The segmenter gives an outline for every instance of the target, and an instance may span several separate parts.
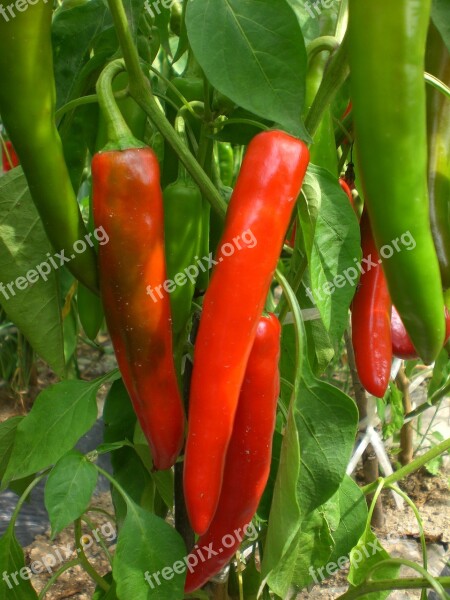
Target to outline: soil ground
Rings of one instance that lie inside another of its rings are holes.
[[[450,495],[449,491],[450,469],[447,463],[435,477],[423,470],[410,476],[401,486],[418,506],[422,517],[429,555],[430,570],[435,576],[440,574],[450,558]],[[417,522],[411,509],[407,507],[399,510],[388,491],[383,496],[385,523],[383,528],[375,531],[385,549],[396,557],[401,557],[420,562],[420,547]],[[77,566],[66,571],[45,595],[46,600],[89,600],[96,586],[82,569]],[[63,556],[65,563],[75,558],[73,529],[68,528],[54,539],[50,539],[49,531],[36,537],[30,545],[25,548],[26,560],[28,565],[46,555]],[[108,339],[100,339],[101,352],[84,344],[80,345],[78,362],[82,378],[89,380],[111,370],[115,364]],[[15,414],[26,414],[39,390],[55,381],[53,374],[40,363],[37,385],[28,394],[18,398],[0,388],[0,422]],[[296,600],[311,599],[333,600],[346,590],[346,570],[341,570],[332,577],[310,590],[301,593]],[[109,557],[91,535],[92,545],[86,549],[86,555],[93,566],[102,575],[110,570]],[[107,491],[95,494],[91,505],[113,514],[111,496]],[[96,528],[109,527],[110,521],[104,514],[93,512],[89,515]],[[45,570],[43,574],[33,576],[32,584],[39,593],[51,577]],[[450,409],[443,412],[432,426],[445,430],[449,428]],[[390,598],[397,600],[420,598],[420,591],[406,592],[392,592]],[[108,552],[113,556],[115,548],[114,540],[104,541]],[[99,411],[100,415],[106,389],[99,396]],[[401,575],[409,575],[405,569]],[[87,528],[84,533],[90,534]]]

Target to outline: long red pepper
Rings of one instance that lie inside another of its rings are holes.
[[[199,330],[195,346],[184,476],[184,483],[187,509],[194,530],[200,535],[206,531],[215,513],[221,489],[225,456],[231,436],[241,386],[257,327],[282,247],[295,203],[299,193],[309,160],[309,151],[303,142],[281,131],[269,131],[257,135],[249,145],[231,200],[211,282],[205,296]]]
[[[222,569],[236,552],[257,509],[270,472],[272,442],[280,384],[278,365],[279,360],[281,327],[276,315],[270,314],[259,319],[254,342],[247,365],[230,443],[227,451],[222,490],[217,510],[212,522],[206,533],[199,538],[195,547],[188,559],[189,569],[185,586],[186,593],[196,590]]]
[[[95,227],[103,227],[110,241],[99,248],[100,287],[107,322],[120,370],[141,426],[149,443],[155,468],[168,469],[174,464],[183,444],[184,430],[184,412],[173,361],[170,299],[167,293],[156,295],[153,291],[161,288],[167,279],[164,246],[163,200],[160,185],[160,169],[155,153],[132,136],[114,100],[111,88],[112,78],[123,69],[120,64],[111,63],[102,74],[97,87],[101,107],[107,120],[109,142],[104,151],[95,154],[92,163],[93,193],[93,210]]]
[[[8,140],[5,144],[8,154],[6,153],[4,148],[2,148],[2,158],[3,172],[7,172],[11,170],[20,164],[19,159],[13,147],[12,142]],[[8,156],[9,153],[9,158]]]
[[[184,415],[173,362],[170,303],[169,294],[164,294],[155,302],[147,292],[148,285],[154,290],[167,279],[164,251],[164,227],[159,165],[155,153],[149,148],[133,148],[123,151],[106,151],[95,155],[92,164],[94,215],[95,226],[104,228],[109,238],[109,243],[99,247],[100,283],[106,318],[119,366],[139,420],[150,446],[156,469],[166,469],[174,464],[183,444]]]
[[[372,234],[367,210],[364,209],[360,224],[364,271],[361,276],[358,288],[354,297],[352,307],[352,338],[358,375],[363,386],[369,393],[377,397],[383,397],[388,387],[390,375],[392,358],[390,313],[391,315],[391,302],[384,274]]]

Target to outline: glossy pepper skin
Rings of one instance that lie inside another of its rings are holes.
[[[392,307],[391,326],[392,352],[395,357],[405,360],[417,359],[419,358],[415,349],[407,332],[395,307]],[[450,314],[447,308],[445,308],[446,328],[446,339],[445,344],[450,338]]]
[[[7,172],[11,170],[20,164],[20,162],[11,142],[8,139],[5,144],[8,155],[2,146],[2,158],[3,172]]]
[[[202,560],[199,552],[195,550],[191,553],[199,559],[192,571],[188,569],[185,587],[186,593],[196,590],[222,569],[234,555],[244,537],[244,532],[255,514],[269,476],[271,460],[272,440],[275,425],[276,409],[280,386],[279,367],[281,325],[275,315],[261,316],[258,323],[254,342],[248,361],[239,399],[233,431],[226,457],[222,491],[216,513],[207,532],[198,539],[197,546],[200,551],[207,546],[218,553],[207,560]],[[226,535],[234,535],[234,543],[225,548],[222,541]]]
[[[342,189],[346,194],[348,198],[353,209],[355,209],[355,205],[353,196],[351,190],[350,186],[344,178],[339,178],[339,183]]]
[[[194,351],[194,364],[191,387],[188,432],[185,458],[184,481],[186,504],[193,529],[200,535],[206,531],[215,513],[221,489],[225,456],[230,439],[241,386],[256,330],[282,247],[295,203],[299,194],[309,159],[308,149],[303,142],[281,131],[268,131],[257,135],[249,145],[231,199],[211,281],[205,296],[198,334]]]
[[[185,329],[191,313],[191,307],[195,289],[195,274],[196,264],[199,257],[202,227],[202,197],[199,189],[191,179],[182,171],[177,181],[166,188],[164,193],[165,251],[168,278],[176,283],[176,279],[185,283],[177,284],[170,296],[173,322],[172,326],[175,337],[179,336]]]
[[[372,234],[368,214],[364,209],[361,221],[361,240],[365,270],[361,277],[352,305],[352,339],[355,355],[356,368],[362,385],[372,395],[382,398],[388,389],[392,359],[391,332],[390,316],[391,312],[391,301],[386,281]]]
[[[82,285],[80,285],[78,291],[78,310],[80,321],[86,334],[90,339],[94,340],[97,335],[104,320],[104,315],[102,303],[100,298]],[[117,105],[124,119],[132,134],[139,140],[143,140],[145,132],[147,118],[146,114],[131,97],[128,97],[117,100]],[[97,133],[95,144],[95,152],[101,151],[108,142],[107,127],[107,121],[102,111],[99,111],[99,115]],[[112,91],[118,92],[126,88],[129,80],[127,72],[122,72],[115,77],[112,83]],[[90,200],[90,211],[88,227],[90,231],[93,230],[92,205],[92,197]]]
[[[0,15],[0,114],[9,136],[18,155],[29,186],[32,198],[41,217],[47,235],[56,252],[63,250],[68,258],[74,254],[73,244],[87,235],[64,158],[62,144],[54,122],[55,112],[55,83],[53,73],[53,55],[51,39],[51,26],[53,7],[51,2],[40,1],[26,6],[25,12],[16,12],[16,16],[7,20]],[[65,264],[72,274],[93,291],[97,290],[96,256],[89,244],[86,250]]]
[[[95,154],[92,164],[94,220],[96,227],[104,227],[110,241],[99,248],[99,260],[101,292],[107,322],[120,370],[140,423],[150,445],[154,464],[157,469],[167,469],[173,465],[183,445],[184,415],[173,362],[170,299],[162,287],[161,298],[157,290],[167,278],[164,251],[164,230],[163,207],[159,167],[156,156],[150,148],[132,148],[122,151],[107,151]]]
[[[430,0],[379,0],[349,0],[349,56],[351,76],[351,91],[359,167],[374,237],[379,251],[408,232],[416,242],[414,250],[394,252],[383,264],[392,300],[397,308],[419,354],[425,363],[432,363],[441,349],[445,334],[444,305],[439,267],[430,227],[427,182],[427,152],[425,87],[423,74],[426,36],[430,18]]]
[[[437,90],[429,86],[427,90],[428,142],[428,157],[429,161],[428,184],[430,199],[430,210],[431,226],[441,272],[442,281],[444,289],[450,288],[450,100]],[[434,24],[430,24],[427,43],[426,70],[437,77],[448,86],[450,85],[450,54]]]

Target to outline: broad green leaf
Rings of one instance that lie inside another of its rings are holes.
[[[57,107],[59,108],[81,93],[79,77],[89,57],[89,53],[95,39],[101,32],[112,26],[112,17],[106,5],[100,0],[92,0],[68,10],[61,10],[56,12],[52,24],[52,35],[55,69],[55,76],[57,92]]]
[[[338,489],[344,477],[353,448],[357,429],[358,411],[353,400],[337,388],[325,382],[316,379],[309,383],[304,383],[301,387],[295,413],[297,428],[301,446],[301,465],[297,488],[298,500],[303,514],[307,514],[328,500]]]
[[[140,505],[144,503],[146,507],[152,508],[154,497],[154,485],[151,475],[134,448],[126,446],[111,453],[111,460],[114,477],[136,504]],[[125,440],[133,441],[136,424],[136,416],[132,407],[131,402],[122,380],[118,380],[111,387],[106,400],[103,414],[105,426],[104,443],[111,444]],[[117,519],[120,524],[126,516],[126,506],[122,496],[113,488],[112,495]]]
[[[348,577],[351,587],[356,587],[365,581],[370,571],[379,563],[390,558],[390,557],[368,525],[364,533],[359,540],[357,545],[353,548],[350,554],[350,571]],[[386,565],[378,569],[370,576],[371,580],[394,579],[398,577],[400,566],[395,564]],[[371,594],[371,600],[383,600],[389,597],[392,591],[387,591]]]
[[[440,32],[443,38],[445,44],[450,53],[450,3],[446,0],[433,0],[432,5],[432,10],[431,12],[433,21],[437,28]]]
[[[129,598],[135,600],[181,600],[184,596],[184,585],[186,566],[182,559],[187,554],[184,544],[178,533],[165,521],[142,509],[130,500],[127,500],[127,514],[119,535],[113,565],[113,573],[117,588],[117,594],[119,598]],[[173,568],[178,563],[177,573]]]
[[[47,253],[52,252],[37,211],[32,201],[22,169],[18,167],[0,177],[0,303],[11,321],[15,323],[39,355],[61,376],[64,372],[64,353],[61,310],[57,272],[53,270],[46,276],[46,280],[36,271],[36,267],[48,260]],[[44,273],[49,269],[42,267]]]
[[[32,574],[31,570],[25,566],[25,560],[23,551],[16,539],[14,532],[14,525],[10,525],[3,536],[0,539],[0,562],[2,573],[0,580],[0,600],[37,600],[38,597],[29,580]]]
[[[293,565],[285,565],[290,560],[288,551],[301,525],[302,515],[298,500],[296,487],[300,469],[300,441],[292,409],[289,414],[281,450],[280,462],[274,490],[267,534],[264,550],[264,555],[261,570],[262,580],[270,576],[276,577],[275,568],[284,575],[285,569],[291,567],[291,575],[293,571]],[[290,578],[285,578],[289,584]]]
[[[361,260],[360,235],[358,222],[347,197],[338,184],[337,178],[324,169],[310,165],[303,189],[307,199],[307,204],[302,206],[299,211],[302,233],[305,239],[305,247],[308,258],[311,286],[304,291],[315,303],[319,311],[326,330],[332,339],[340,339],[348,323],[348,309],[356,288],[360,273],[356,264]]]
[[[13,446],[17,427],[24,417],[16,416],[17,417],[12,417],[0,424],[0,480],[2,479],[6,470],[9,461]]]
[[[45,488],[45,504],[52,528],[52,538],[72,522],[81,516],[87,509],[96,485],[98,472],[93,464],[83,455],[76,451],[71,451],[58,461],[48,477]]]
[[[340,558],[347,557],[350,551],[357,543],[359,539],[364,532],[367,519],[368,511],[365,497],[357,484],[349,476],[345,476],[336,494],[332,496],[324,506],[323,511],[327,518],[330,524],[331,534],[334,541],[334,548],[332,554],[328,559],[328,563],[333,562],[337,563]]]
[[[102,578],[107,581],[107,583],[111,586],[108,592],[106,592],[98,586],[97,587],[91,600],[119,600],[116,593],[116,586],[113,580],[112,573],[109,573]]]
[[[292,9],[285,0],[198,0],[192,0],[187,4],[186,23],[189,40],[196,58],[213,86],[241,107],[280,124],[288,131],[307,139],[308,135],[301,120],[305,92],[306,52],[301,29]]]
[[[65,454],[74,447],[77,442],[94,424],[97,418],[97,409],[96,396],[99,388],[103,381],[97,380],[93,382],[75,381],[64,381],[47,388],[39,394],[29,414],[22,420],[17,429],[13,449],[4,479],[4,483],[14,479],[21,478],[53,465]]]
[[[311,376],[305,370],[306,379],[302,380],[298,395],[291,406],[273,498],[262,568],[262,575],[277,594],[283,596],[291,583],[295,585],[305,577],[305,573],[296,573],[297,550],[303,551],[305,540],[300,543],[299,535],[305,530],[308,519],[313,519],[312,513],[335,494],[345,476],[345,470],[353,448],[358,418],[356,406],[352,400],[338,389]],[[320,526],[327,530],[328,524],[320,521]],[[325,552],[326,546],[322,546],[318,556]],[[310,538],[314,540],[317,532],[313,531]],[[331,545],[326,552],[331,553]],[[318,539],[325,540],[322,534]]]

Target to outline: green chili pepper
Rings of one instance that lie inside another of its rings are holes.
[[[176,182],[165,188],[163,196],[164,202],[165,249],[168,280],[173,280],[175,286],[170,295],[170,299],[172,311],[172,325],[174,337],[176,342],[185,329],[191,313],[191,307],[195,289],[195,284],[199,271],[197,262],[199,258],[202,223],[202,197],[199,189],[188,176],[184,168],[180,168],[180,175]],[[209,265],[203,264],[205,269]]]
[[[430,196],[430,209],[431,225],[442,277],[443,288],[450,288],[450,100],[437,90],[430,87],[427,90],[428,136],[428,157],[429,161],[428,188]],[[450,85],[450,55],[436,27],[431,23],[428,35],[426,69],[430,73],[436,76],[447,85]]]
[[[430,18],[431,0],[379,0],[349,0],[349,56],[351,75],[351,90],[358,157],[365,198],[377,247],[382,261],[393,303],[396,307],[419,355],[427,363],[431,363],[442,349],[445,333],[444,304],[439,266],[429,223],[429,206],[427,186],[427,160],[426,103],[424,77],[425,42]]]
[[[234,173],[234,153],[231,144],[227,143],[218,143],[217,146],[218,152],[219,168],[220,174],[220,178],[224,186],[228,187],[232,185]]]
[[[61,140],[55,125],[55,88],[51,34],[53,3],[40,1],[27,6],[24,12],[15,12],[12,4],[0,13],[0,115],[19,157],[29,186],[32,198],[40,215],[48,237],[55,249],[63,254],[68,269],[91,290],[97,291],[97,277],[95,250],[89,244],[83,253],[74,253],[74,244],[88,235],[82,219],[64,158]]]

